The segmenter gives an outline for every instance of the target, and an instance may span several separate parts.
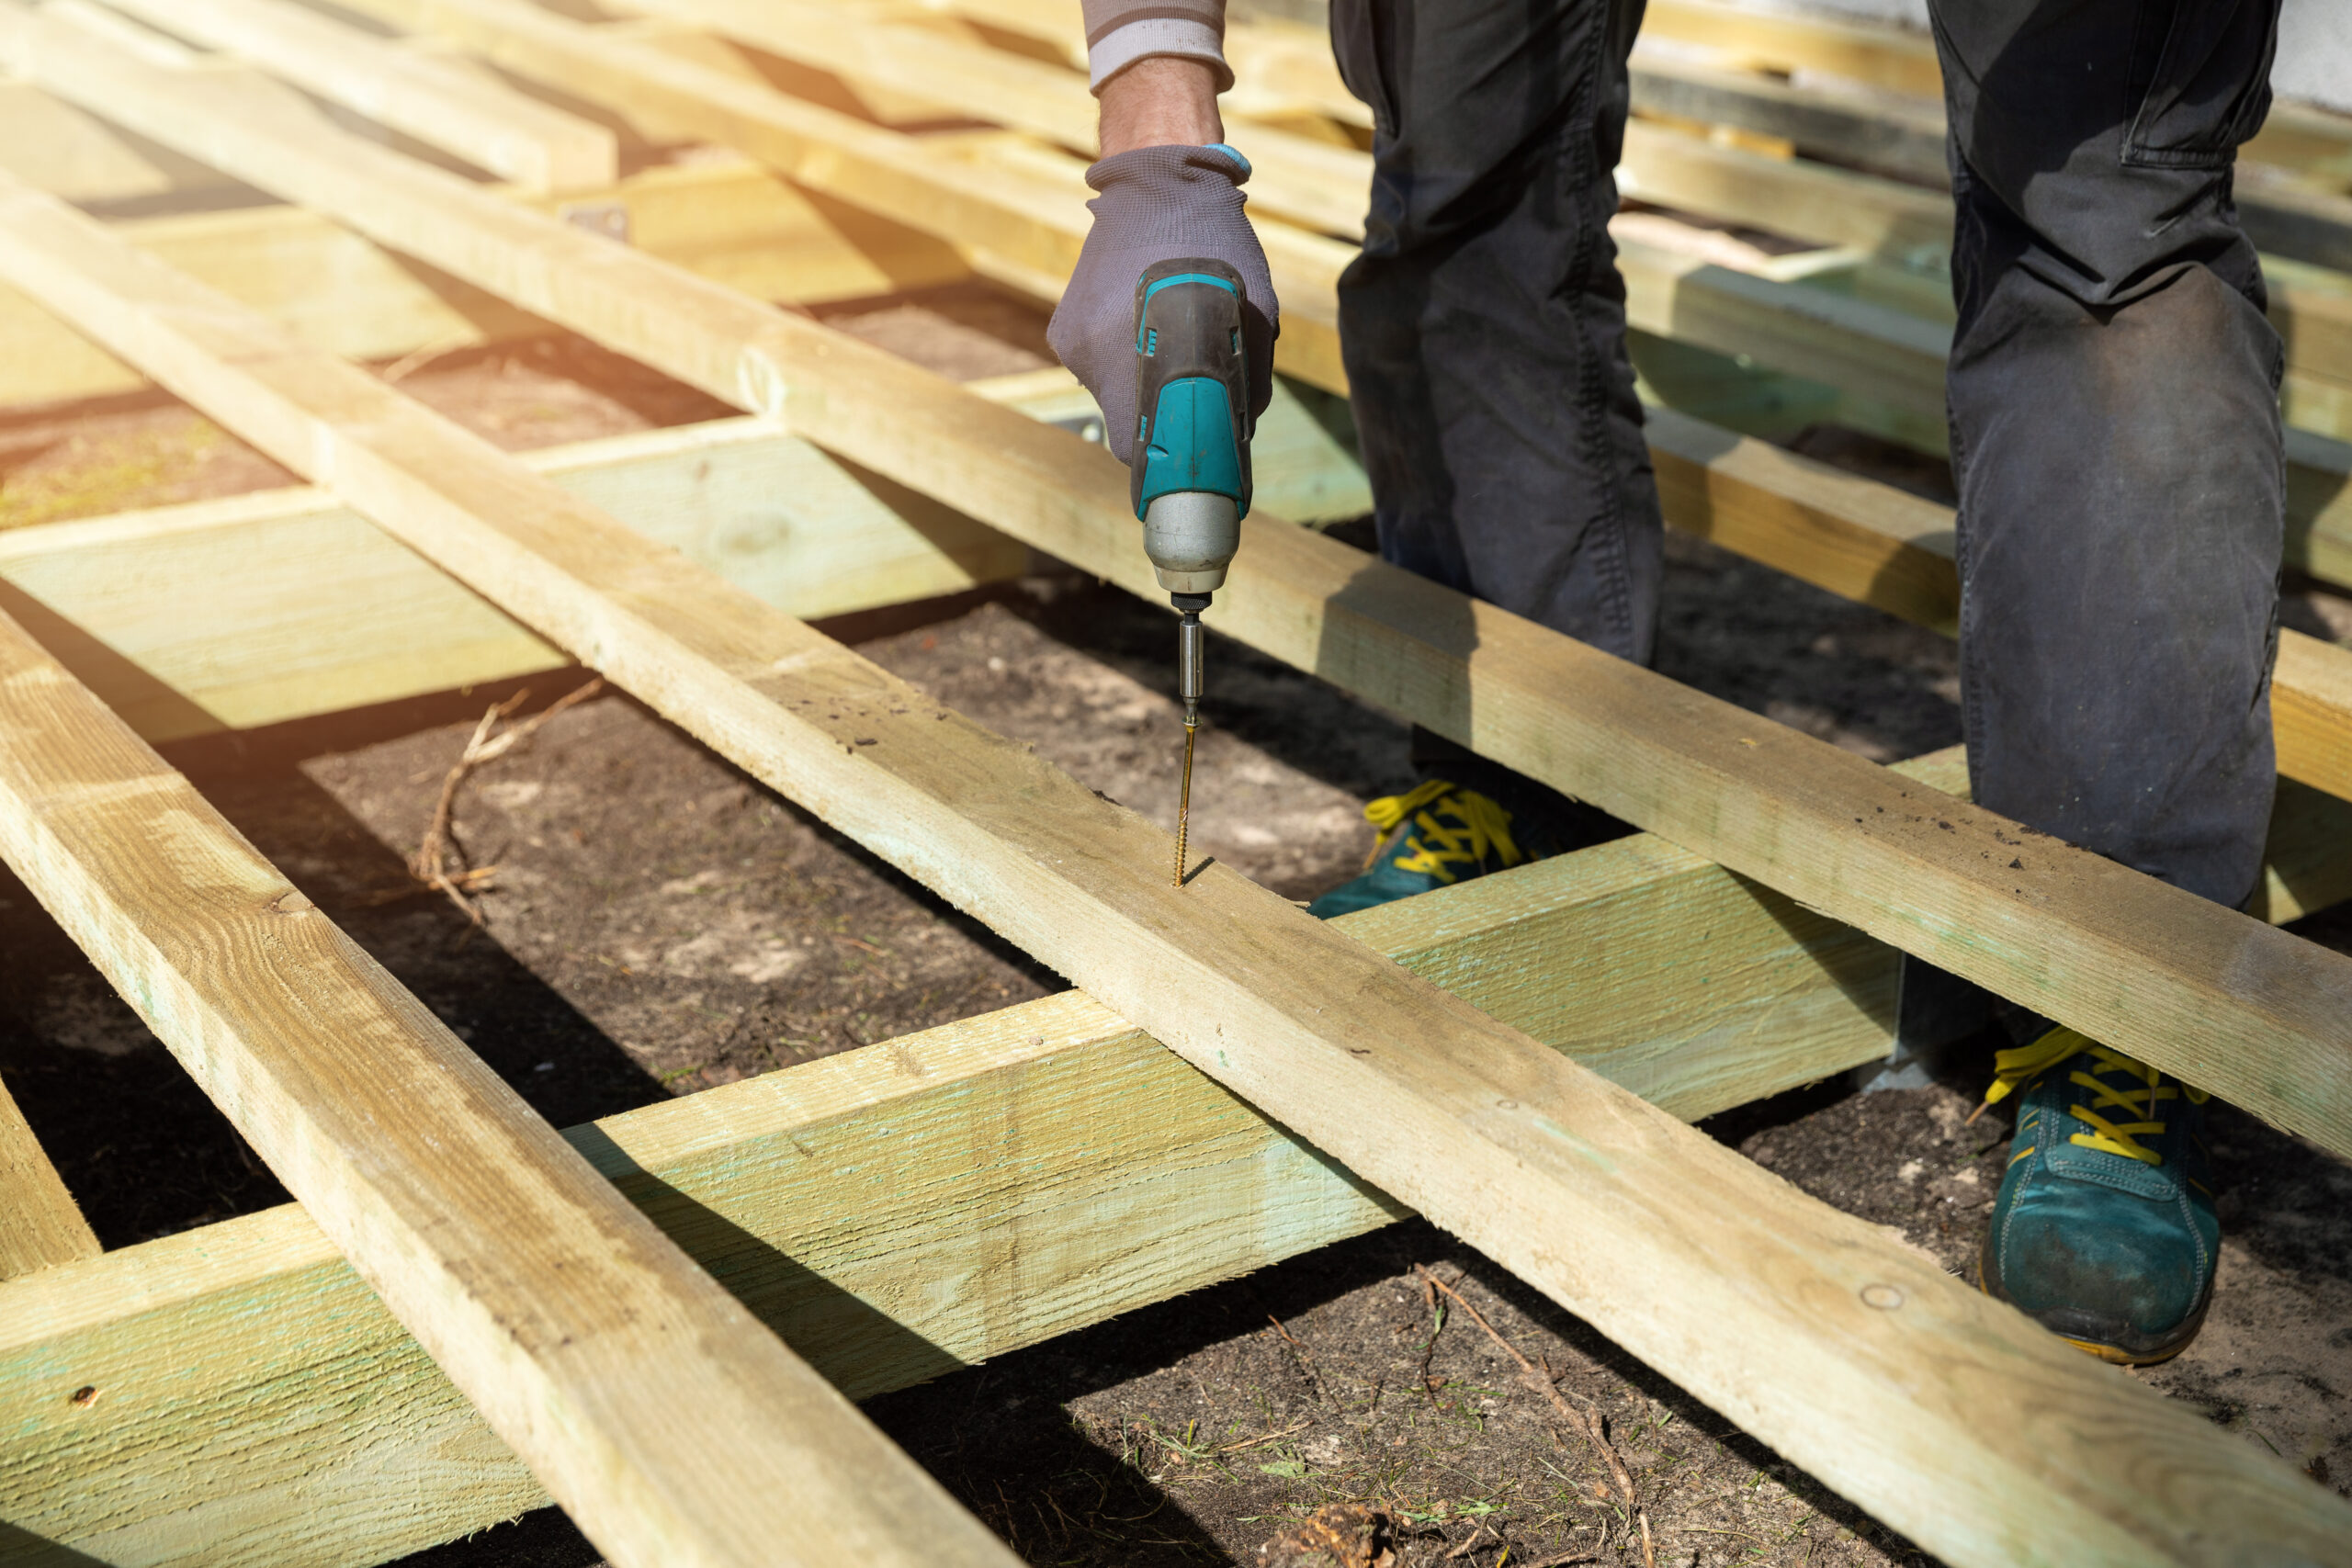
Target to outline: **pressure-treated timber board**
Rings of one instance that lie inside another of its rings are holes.
[[[1965,835],[1939,840],[1878,769],[1437,587],[1300,531],[1260,527],[1219,606],[1233,634],[1906,949],[2157,1064],[2332,1148],[2352,1151],[2352,1077],[2339,1071],[2348,1027],[2325,997],[2347,977],[2346,962],[2048,840],[2016,871],[1993,857],[2015,834],[1993,815],[1969,812]],[[891,356],[525,211],[370,143],[340,136],[265,82],[224,82],[145,69],[74,32],[33,18],[12,2],[0,7],[0,48],[69,96],[110,96],[146,131],[316,206],[690,383],[756,409],[786,410],[802,434],[1040,547],[1150,594],[1121,477],[1108,455],[986,404]]]
[[[0,1281],[61,1264],[98,1256],[101,1250],[97,1240],[11,1096],[0,1086]]]
[[[0,533],[0,604],[31,627],[68,667],[151,741],[261,725],[555,668],[568,660],[328,496],[301,489]],[[1024,570],[1027,548],[925,499],[842,465],[763,420],[736,419],[539,451],[521,459],[652,538],[679,548],[752,593],[802,616],[827,615],[962,591]],[[189,581],[211,585],[191,599]]]
[[[306,210],[274,207],[239,211],[122,220],[121,232],[241,301],[268,310],[322,349],[345,356],[384,360],[546,334],[548,324]],[[859,209],[802,192],[747,161],[726,159],[639,172],[610,189],[544,203],[549,211],[578,204],[625,211],[633,244],[757,297],[804,305],[862,298],[969,279],[972,271],[949,244]],[[0,288],[0,404],[55,401],[145,389],[151,383],[13,291]],[[54,164],[24,176],[47,189],[72,183]]]
[[[253,1144],[383,1302],[612,1557],[628,1564],[835,1562],[845,1552],[899,1562],[1010,1562],[994,1541],[644,1218],[434,1018],[324,918],[201,799],[12,622],[0,615],[0,852]],[[96,1408],[79,1385],[46,1391],[73,1416]],[[254,1344],[246,1325],[235,1352],[249,1368]],[[30,1473],[45,1488],[59,1479],[45,1463]]]
[[[2059,1517],[2068,1561],[2212,1560],[2211,1530],[2312,1551],[2352,1524],[2352,1510],[2086,1360],[2026,1321],[1617,1089],[1216,865],[1168,886],[1164,835],[1012,746],[956,719],[854,655],[591,513],[424,411],[175,279],[79,253],[72,265],[20,258],[18,280],[283,461],[332,473],[344,497],[636,695],[1056,965],[1163,1043],[1374,1181],[1461,1234],[1920,1541],[1960,1562],[2038,1561]],[[829,358],[864,399],[918,404],[944,386],[885,355],[741,300],[554,226],[542,226],[392,157],[361,171],[371,221],[427,189],[441,224],[470,229],[509,264],[537,255],[571,313],[615,288],[682,366],[714,371],[713,344],[679,341],[688,322],[736,321],[724,362],[739,395],[778,396],[836,440],[883,414],[845,385],[793,384],[787,366]],[[1665,785],[1690,787],[1694,747],[1729,774],[1742,747],[1808,758],[1829,796],[1809,811],[1896,807],[1856,838],[1908,878],[1967,895],[1973,840],[2002,831],[1999,818],[1950,803],[1970,837],[1951,840],[1878,769],[1763,725],[1550,635],[1534,646],[1581,666],[1547,689],[1603,693],[1566,727],[1641,753]],[[2301,1010],[2352,964],[2295,942],[2266,951],[2266,929],[2047,840],[2030,852],[2110,907],[2195,946],[2203,926],[2282,966],[2266,1024],[2328,1060],[2341,1046]],[[960,453],[967,479],[1103,522],[1125,511],[1123,475],[1075,440],[952,391],[966,433],[997,437],[986,454]],[[1257,552],[1314,578],[1315,546],[1349,554],[1375,600],[1453,608],[1460,598],[1300,531],[1271,529]],[[2222,1003],[2229,1043],[2245,1000],[2134,953],[2124,966],[2160,1023],[2177,1021],[2184,988]],[[2061,1409],[2098,1434],[2025,1459],[2007,1433]],[[1663,745],[1634,716],[1633,704],[1671,711]],[[1037,484],[1071,455],[1086,458],[1067,487]],[[1864,1417],[1883,1433],[1866,1450],[1842,1439]],[[1515,634],[1467,605],[1486,641]],[[1719,813],[1743,786],[1725,776],[1710,791]],[[2065,893],[2047,871],[2009,875]]]
[[[178,192],[192,195],[233,188],[234,183],[207,166],[135,138],[20,81],[0,79],[0,167],[76,202],[96,205],[132,202]]]
[[[1005,1549],[605,1183],[439,1021],[360,951],[13,621],[0,620],[0,852],[266,1160],[391,1311],[587,1534],[628,1565],[862,1562],[1011,1563]],[[285,373],[315,392],[339,379],[395,411],[413,407],[361,370],[300,350],[288,334],[128,245],[54,198],[11,181],[0,186],[0,272],[84,322],[153,290],[226,339],[284,355]],[[580,520],[625,532],[500,454],[495,466]],[[285,431],[221,410],[235,428],[285,457]],[[110,344],[153,368],[145,347],[112,335]],[[461,451],[492,449],[439,422]]]
[[[570,1135],[659,1223],[853,1398],[905,1385],[1381,1224],[1399,1210],[1081,994],[1069,993],[620,1116]],[[212,1562],[232,1541],[240,1561],[306,1568],[375,1562],[484,1526],[544,1500],[537,1488],[295,1208],[123,1250],[40,1292],[0,1288],[0,1523],[119,1563]],[[1657,841],[1640,837],[1523,869],[1344,920],[1408,963],[1473,987],[1497,1015],[1609,1047],[1600,1066],[1679,1115],[1696,1117],[1885,1053],[1895,966],[1888,951]],[[85,1385],[100,1392],[86,1407],[63,1397]],[[0,1564],[28,1560],[0,1540]]]
[[[119,0],[113,7],[156,27],[251,61],[319,96],[509,180],[552,192],[611,186],[618,176],[617,140],[611,130],[526,96],[488,75],[474,75],[450,62],[401,50],[312,10],[278,0]]]
[[[1069,69],[946,37],[929,28],[863,17],[838,6],[797,0],[618,0],[621,11],[694,25],[854,82],[926,96],[1090,154],[1096,149],[1097,107],[1083,75]],[[1360,238],[1369,198],[1371,164],[1367,156],[1266,126],[1250,130],[1251,202],[1326,231]],[[407,8],[417,0],[390,0],[393,8]]]
[[[568,1135],[681,1244],[853,1398],[899,1388],[1383,1224],[1394,1208],[1080,994],[1069,993],[611,1119]],[[0,1524],[119,1563],[213,1562],[232,1540],[240,1562],[298,1568],[376,1562],[493,1523],[545,1497],[297,1209],[291,1206],[124,1250],[33,1289],[0,1288]],[[1639,836],[1340,919],[1337,925],[1682,1117],[1696,1118],[1884,1054],[1892,1043],[1893,952],[1646,835]],[[2274,921],[2352,893],[2352,807],[2289,786],[2274,826],[2267,877]],[[1897,767],[1939,789],[1965,785],[1956,749]],[[0,1540],[0,1565],[41,1560],[25,1540]],[[87,1406],[60,1394],[98,1389]]]

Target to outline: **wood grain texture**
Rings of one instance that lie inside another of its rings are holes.
[[[1762,12],[1713,0],[1657,0],[1645,11],[1644,34],[1694,44],[1786,73],[1805,70],[1918,96],[1940,97],[1940,73],[1933,41],[1922,33],[1829,17]]]
[[[2322,1559],[2352,1540],[2352,1507],[2101,1367],[1854,1219],[1813,1201],[1656,1108],[1218,866],[1169,887],[1166,835],[836,645],[584,508],[370,378],[319,357],[178,278],[46,235],[36,260],[8,246],[16,279],[282,460],[332,478],[338,493],[504,608],[723,753],[1064,972],[1101,1001],[1375,1185],[1469,1239],[1769,1443],[1954,1562],[2238,1561],[2250,1540]],[[2245,1014],[2263,1007],[2274,1067],[2335,1068],[2352,964],[2043,839],[2032,841],[2034,899],[2016,903],[1970,863],[2010,825],[1872,767],[1294,529],[1265,528],[1231,593],[1260,619],[1281,599],[1369,653],[1389,679],[1432,671],[1420,631],[1466,614],[1482,702],[1542,703],[1544,733],[1587,756],[1579,793],[1708,841],[1837,914],[1852,906],[1914,937],[1923,897],[1975,922],[2007,952],[2031,941],[2044,996],[2052,942],[2131,994],[2154,1028],[2177,1027],[2189,999],[2220,1019],[2173,1061],[2218,1041],[2243,1058]],[[488,198],[398,162],[345,172],[345,209],[461,239],[470,276],[514,265],[579,320],[606,288],[678,361],[769,402],[833,446],[950,465],[990,513],[1009,488],[1088,532],[1132,533],[1122,473],[1098,452],[809,324],[786,320],[581,235],[537,231]],[[2067,1010],[2086,1021],[2113,999],[2096,982],[2070,987]],[[1531,728],[1481,714],[1472,742]],[[281,147],[275,159],[349,158],[354,150]],[[240,147],[225,127],[206,130],[207,155]],[[420,185],[435,196],[428,217],[402,198]],[[2080,926],[2041,912],[2063,900]],[[910,428],[928,402],[940,425]]]
[[[0,1281],[62,1264],[100,1256],[102,1248],[76,1203],[5,1086],[0,1086]]]
[[[450,62],[407,51],[315,11],[279,0],[123,0],[115,8],[205,45],[244,59],[312,93],[509,180],[547,191],[573,191],[611,186],[618,177],[617,141],[612,130]]]
[[[888,1392],[1385,1224],[1398,1208],[1080,993],[1069,993],[610,1119],[566,1134],[682,1246],[852,1398]],[[113,1562],[155,1565],[236,1560],[294,1568],[373,1562],[483,1527],[545,1500],[542,1492],[295,1207],[130,1248],[31,1289],[0,1288],[0,1522]],[[1347,917],[1335,924],[1682,1117],[1691,1119],[1885,1054],[1892,1044],[1893,951],[1645,835]],[[2346,806],[2306,792],[2283,797],[2271,856],[2271,883],[2332,900],[2352,881]],[[1956,751],[1898,766],[1938,788],[1964,783]],[[247,1325],[262,1317],[277,1330],[256,1345]],[[39,1555],[0,1543],[0,1564]],[[63,1396],[85,1386],[100,1392],[86,1407]]]
[[[1043,137],[1091,156],[1096,152],[1097,105],[1082,73],[962,40],[927,28],[894,22],[804,0],[620,0],[617,10],[699,27],[852,81],[923,97]],[[1251,204],[1323,231],[1361,239],[1370,190],[1370,161],[1367,155],[1262,125],[1248,131]]]
[[[506,1443],[606,1554],[624,1563],[1012,1562],[1004,1548],[628,1204],[421,1005],[358,950],[12,620],[0,626],[0,851]],[[278,328],[127,245],[56,199],[19,185],[0,187],[0,273],[83,323],[128,307],[108,344],[174,385],[170,321],[195,335],[181,355],[224,350],[321,397],[344,386],[399,411],[415,408],[358,368],[309,353]],[[340,478],[345,454],[308,444],[282,408],[198,400],[295,468]],[[451,424],[430,427],[570,515],[626,531]]]
[[[1065,994],[575,1129],[572,1142],[752,1309],[853,1398],[903,1386],[1355,1234],[1403,1211],[1079,992]],[[120,1563],[286,1563],[372,1562],[475,1529],[544,1501],[540,1490],[297,1209],[289,1208],[128,1249],[39,1292],[0,1288],[0,1519],[30,1535]],[[1485,1008],[1574,1050],[1599,1044],[1596,1065],[1685,1118],[1798,1084],[1888,1050],[1894,964],[1889,951],[1652,840],[1634,839],[1343,919],[1414,967],[1475,988]],[[82,1386],[101,1391],[87,1407],[65,1397]],[[258,1346],[247,1325],[260,1316],[274,1329]]]
[[[2352,1150],[2352,1034],[2328,998],[2352,993],[2352,963],[2050,840],[1970,807],[1942,829],[1883,770],[1298,530],[1260,526],[1216,614],[1234,635],[2021,1003],[2132,1052],[2339,1152]],[[834,452],[1123,585],[1153,595],[1117,467],[1104,453],[967,395],[892,356],[528,212],[379,147],[335,134],[305,109],[237,84],[151,70],[8,4],[0,6],[0,51],[66,96],[109,99],[147,135],[197,152],[742,407],[788,413],[792,427]]]
[[[68,668],[151,742],[262,725],[554,669],[570,660],[327,495],[304,488],[0,533],[0,604],[31,628]],[[802,616],[830,615],[967,590],[1027,570],[1027,547],[875,476],[849,468],[764,421],[733,419],[526,453],[520,460],[653,539],[676,547],[752,593]],[[193,602],[184,589],[190,581],[215,585]]]
[[[548,323],[300,209],[277,207],[119,221],[119,231],[221,290],[287,322],[316,347],[349,357],[381,360],[546,335]],[[634,245],[758,298],[814,305],[967,280],[972,270],[949,244],[855,209],[808,196],[751,163],[724,161],[641,170],[614,187],[573,198],[626,211]],[[49,402],[142,389],[147,380],[14,291],[0,288],[0,403]],[[53,169],[30,182],[73,197],[73,182]],[[153,154],[212,174],[206,166],[155,148]],[[0,123],[0,167],[11,143]]]

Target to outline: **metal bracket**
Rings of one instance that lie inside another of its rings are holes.
[[[1854,1069],[1855,1087],[1860,1092],[1924,1088],[1931,1084],[1951,1046],[1989,1027],[1994,1021],[1992,995],[1979,986],[1904,953],[1898,975],[1895,1040],[1888,1058]]]

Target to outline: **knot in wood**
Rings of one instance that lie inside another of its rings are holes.
[[[299,891],[289,891],[273,902],[269,907],[272,912],[288,915],[297,915],[312,911],[316,907],[312,900]]]
[[[1899,1288],[1884,1283],[1871,1283],[1864,1287],[1860,1293],[1864,1304],[1882,1311],[1892,1311],[1899,1308],[1905,1303],[1905,1294]]]

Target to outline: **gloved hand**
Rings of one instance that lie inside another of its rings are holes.
[[[1226,146],[1157,145],[1133,149],[1091,165],[1086,181],[1100,195],[1088,204],[1094,219],[1077,268],[1048,326],[1048,344],[1093,395],[1103,412],[1105,446],[1124,462],[1131,462],[1137,422],[1134,290],[1144,268],[1165,259],[1202,256],[1222,260],[1239,273],[1245,287],[1244,339],[1252,427],[1271,399],[1272,345],[1279,330],[1279,311],[1263,251],[1244,213],[1239,185],[1250,176],[1247,161]]]

